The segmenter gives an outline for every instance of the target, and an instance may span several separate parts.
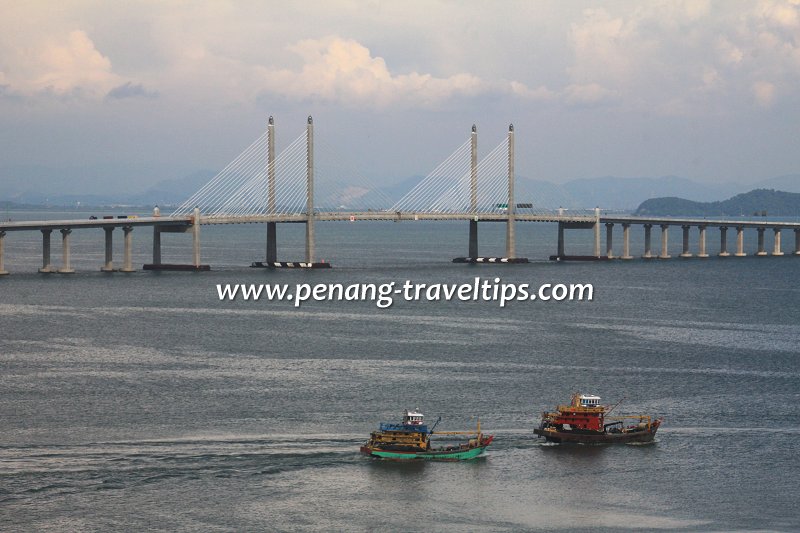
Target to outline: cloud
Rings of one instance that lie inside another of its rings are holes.
[[[24,46],[15,46],[2,50],[5,64],[3,79],[11,92],[27,95],[47,93],[59,96],[72,95],[102,96],[123,80],[112,71],[111,61],[97,50],[93,42],[85,32],[80,30],[73,30],[56,38],[52,37]]]
[[[557,97],[557,93],[544,86],[540,86],[534,89],[529,88],[523,83],[515,81],[512,81],[508,84],[512,94],[530,100],[538,100],[542,101],[551,100]]]
[[[148,90],[141,84],[134,84],[131,82],[126,82],[125,84],[115,87],[108,92],[106,96],[107,99],[145,98],[154,98],[158,97],[158,92]]]
[[[370,104],[378,107],[396,103],[406,103],[422,105],[434,105],[456,96],[474,96],[492,91],[492,86],[474,75],[467,73],[460,73],[445,77],[437,77],[428,73],[411,72],[404,74],[392,73],[382,57],[372,55],[369,49],[355,40],[336,37],[303,40],[289,48],[302,59],[302,68],[298,70],[281,69],[265,73],[266,90],[296,100],[318,100],[354,104]]]
[[[757,81],[752,86],[752,91],[756,102],[759,106],[767,108],[771,107],[775,99],[775,85],[766,81]]]
[[[616,92],[606,88],[596,83],[591,83],[587,84],[572,84],[566,87],[563,92],[564,99],[568,104],[586,106],[596,105],[607,102],[613,101],[616,97]]]
[[[676,2],[643,4],[631,9],[619,8],[613,5],[583,10],[581,18],[570,24],[569,39],[575,60],[565,69],[571,81],[563,90],[564,100],[569,103],[593,101],[618,103],[628,109],[669,114],[698,114],[724,112],[734,108],[730,100],[764,107],[772,105],[779,96],[789,94],[788,87],[800,84],[800,1],[762,0],[757,3],[725,9],[713,8],[706,2]]]

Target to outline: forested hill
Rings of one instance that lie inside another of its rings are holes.
[[[727,200],[712,202],[697,202],[675,197],[666,197],[649,199],[640,204],[634,215],[653,216],[780,216],[786,217],[800,216],[800,193],[793,193],[768,189],[757,189],[749,192],[737,195]]]

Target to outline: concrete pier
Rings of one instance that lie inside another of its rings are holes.
[[[765,228],[757,228],[757,232],[758,238],[757,240],[758,244],[758,250],[755,256],[766,256],[768,255],[765,249],[764,240],[764,236]]]
[[[800,229],[796,229],[794,230],[795,236],[795,244],[794,255],[800,255]]]
[[[734,256],[741,257],[747,256],[743,248],[743,236],[744,226],[736,226],[737,234],[737,250]]]
[[[510,123],[508,134],[508,194],[507,217],[506,248],[506,257],[511,258],[516,257],[515,246],[515,199],[514,195],[515,183],[515,173],[514,160],[515,156],[514,149],[514,126]]]
[[[129,226],[122,227],[124,234],[124,247],[123,266],[120,270],[120,272],[130,273],[135,271],[132,265],[132,235],[133,227]]]
[[[630,255],[630,223],[622,223],[623,231],[623,254],[621,259],[625,260],[629,260],[634,258]]]
[[[0,231],[0,276],[8,275],[8,273],[4,267],[4,240],[6,235],[6,231]]]
[[[781,228],[773,228],[774,234],[774,243],[772,255],[775,256],[780,256],[784,255],[781,248]]]
[[[470,170],[470,213],[477,214],[478,192],[478,178],[477,167],[478,163],[477,144],[477,127],[473,123],[471,131],[471,147]],[[469,229],[468,258],[477,258],[479,253],[478,246],[478,220],[476,215],[475,218],[469,221]]]
[[[606,223],[606,244],[607,252],[606,254],[609,259],[614,259],[613,250],[613,229],[614,223]]]
[[[270,116],[268,122],[268,154],[267,183],[268,187],[267,194],[267,214],[275,214],[276,208],[276,179],[275,156],[275,137],[274,118]],[[267,229],[266,256],[266,262],[271,264],[277,262],[277,222],[267,222]]]
[[[105,241],[105,259],[104,266],[99,269],[103,272],[114,272],[115,270],[113,266],[113,227],[104,227]],[[158,231],[157,227],[154,226],[154,231]]]
[[[307,189],[306,222],[306,242],[305,255],[306,263],[313,264],[314,260],[314,248],[315,244],[314,225],[314,207],[313,203],[314,193],[314,153],[313,130],[313,119],[309,115],[307,125]]]
[[[565,226],[563,222],[559,222],[558,225],[557,251],[557,256],[560,260],[565,257],[565,237],[564,233],[565,229]]]
[[[478,257],[478,224],[477,220],[469,220],[469,232],[468,253],[468,257],[473,258]]]
[[[699,231],[698,246],[698,252],[697,257],[702,258],[707,258],[710,256],[706,251],[706,226],[702,225],[698,226]]]
[[[161,232],[158,226],[154,226],[153,231],[153,236],[152,265],[159,265],[162,263],[161,242]]]
[[[601,249],[600,240],[600,232],[601,234],[600,225],[600,211],[599,207],[596,207],[595,210],[594,237],[593,257],[598,258],[601,256],[600,247]]]
[[[61,229],[60,231],[62,235],[62,267],[57,271],[60,273],[74,273],[74,269],[71,268],[70,251],[70,236],[73,230],[69,229]]]
[[[42,267],[37,271],[41,273],[53,273],[54,270],[51,264],[51,237],[52,229],[42,229],[43,246],[42,247]]]
[[[652,224],[648,223],[644,224],[645,236],[645,246],[643,258],[646,259],[652,259],[653,257],[651,250],[651,234]]]
[[[267,238],[266,259],[268,263],[273,263],[277,261],[277,223],[273,222],[267,222]]]
[[[194,223],[192,227],[193,247],[193,266],[197,269],[199,269],[201,265],[200,260],[200,211],[199,207],[194,207]]]
[[[692,254],[689,249],[689,232],[691,226],[687,225],[682,225],[683,234],[682,237],[682,252],[679,257],[686,258],[691,258]]]
[[[661,229],[661,254],[657,257],[660,259],[668,259],[671,257],[668,252],[668,233],[669,225],[667,224],[660,225]]]
[[[730,253],[727,250],[727,233],[728,227],[724,226],[720,226],[720,248],[719,257],[729,257]]]

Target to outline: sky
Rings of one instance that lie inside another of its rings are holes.
[[[625,177],[676,175],[707,183],[747,183],[800,171],[800,0],[702,1],[402,1],[236,2],[136,1],[132,2],[0,0],[0,168],[8,169],[43,168],[53,189],[100,193],[140,191],[161,180],[179,178],[200,170],[220,170],[265,130],[268,115],[275,117],[279,150],[303,131],[308,114],[314,116],[316,136],[370,177],[388,184],[429,172],[467,138],[474,122],[483,154],[501,142],[511,122],[515,125],[516,173],[521,176],[561,183],[571,179],[610,175]]]

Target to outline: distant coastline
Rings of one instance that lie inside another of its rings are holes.
[[[769,189],[756,189],[749,192],[736,195],[726,200],[710,202],[699,202],[676,197],[665,197],[649,199],[641,203],[633,214],[639,216],[706,216],[710,217],[723,216],[757,216],[800,217],[800,193],[794,193]]]

